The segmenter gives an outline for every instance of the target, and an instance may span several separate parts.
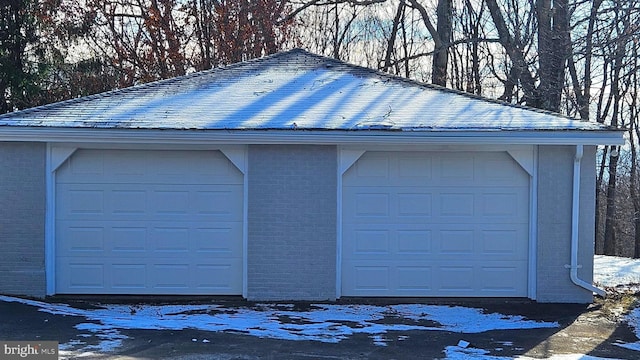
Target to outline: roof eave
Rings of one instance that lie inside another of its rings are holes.
[[[534,145],[623,145],[625,141],[623,130],[527,130],[510,131],[482,130],[430,131],[400,131],[366,130],[351,131],[335,130],[178,130],[128,129],[62,128],[22,127],[0,127],[0,141],[12,141],[85,144],[107,143],[116,144],[167,144],[196,145],[219,144],[309,144],[332,145],[386,144],[394,145],[447,144],[511,144]]]

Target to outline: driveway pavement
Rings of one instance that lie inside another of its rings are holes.
[[[212,301],[176,301],[156,303],[157,299],[146,299],[144,304],[128,299],[115,305],[116,299],[104,298],[95,300],[60,299],[44,302],[6,297],[0,297],[0,340],[11,341],[23,340],[58,341],[61,345],[61,358],[140,359],[461,359],[469,358],[502,360],[518,356],[532,358],[561,358],[559,354],[583,354],[598,358],[640,359],[640,351],[623,347],[640,347],[634,331],[623,320],[623,314],[633,301],[627,297],[597,302],[591,305],[536,304],[531,302],[508,300],[441,302],[418,300],[414,302],[357,300],[335,304],[282,303],[258,304],[226,299]]]

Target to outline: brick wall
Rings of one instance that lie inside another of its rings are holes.
[[[26,143],[0,142],[0,245],[2,249],[0,253],[0,293],[41,297],[45,296],[44,241],[45,203],[45,160],[46,148],[44,144],[36,143]]]
[[[570,264],[571,248],[571,222],[573,166],[575,146],[539,146],[538,185],[538,220],[537,301],[542,302],[558,302],[587,303],[593,300],[590,292],[571,283],[569,270],[564,266]],[[579,240],[580,245],[578,263],[584,267],[578,272],[580,278],[588,282],[592,280],[595,197],[595,147],[585,147],[581,167],[581,178]]]
[[[335,299],[336,257],[336,201],[337,171],[336,148],[331,146],[285,145],[256,145],[249,147],[248,201],[248,271],[247,296],[249,300],[326,300]]]

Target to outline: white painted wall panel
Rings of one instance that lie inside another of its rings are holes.
[[[243,176],[219,151],[209,151],[78,150],[56,173],[56,292],[84,294],[242,294],[242,230]]]
[[[342,295],[347,296],[527,296],[529,212],[529,175],[505,152],[366,152],[343,176],[343,204]]]

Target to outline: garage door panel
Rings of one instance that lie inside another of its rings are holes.
[[[81,260],[77,259],[72,260],[64,257],[58,257],[56,266],[57,288],[80,290],[83,292],[103,289],[105,285],[105,277],[107,272],[103,263],[99,262],[99,258],[93,258],[89,257]]]
[[[231,294],[241,292],[241,273],[236,272],[241,263],[241,259],[226,259],[218,262],[204,259],[200,262],[186,261],[172,258],[160,259],[148,259],[142,262],[137,259],[121,259],[110,261],[100,257],[93,257],[85,258],[80,261],[76,258],[60,257],[58,261],[59,281],[57,285],[60,291],[68,293],[132,294],[169,294],[173,293],[186,294],[199,294],[224,293]]]
[[[131,254],[131,256],[140,256],[147,251],[147,246],[148,228],[137,226],[134,224],[127,226],[123,226],[120,224],[109,229],[110,231],[109,237],[111,240],[111,247],[110,251],[114,254],[102,254],[105,256],[114,256],[117,252],[117,256],[128,256],[125,254]]]
[[[390,235],[388,230],[375,230],[361,229],[354,232],[355,240],[355,247],[353,251],[356,253],[368,253],[366,254],[374,253],[389,254],[390,250]]]
[[[114,289],[116,291],[131,291],[135,289],[139,291],[146,289],[147,279],[147,264],[127,264],[117,263],[115,264],[111,264],[110,269],[111,277],[111,285],[105,284],[102,286]]]
[[[401,183],[409,185],[420,185],[424,183],[424,181],[428,181],[432,179],[432,158],[427,156],[418,157],[412,156],[402,156],[398,158],[397,165],[398,167],[397,176]]]
[[[479,249],[486,258],[496,258],[505,256],[515,260],[526,260],[528,255],[528,248],[519,240],[526,236],[526,234],[522,234],[523,230],[521,229],[501,229],[497,230],[481,230]]]
[[[474,161],[473,157],[470,157],[465,154],[453,154],[441,153],[438,159],[439,168],[437,170],[437,175],[439,179],[451,185],[460,184],[467,184],[474,180]]]
[[[396,290],[401,292],[405,292],[409,291],[414,292],[425,292],[432,291],[433,287],[433,270],[432,266],[419,265],[409,266],[401,265],[396,268],[397,275],[398,280]]]
[[[362,189],[352,188],[345,188],[343,192],[343,197],[354,199],[350,204],[344,203],[343,213],[355,222],[370,223],[374,218],[378,221],[393,217],[396,221],[403,222],[405,217],[407,222],[412,223],[418,218],[423,218],[432,216],[432,195],[428,193],[418,192],[414,188],[402,187],[398,188],[386,187],[375,188],[363,187]]]
[[[242,184],[242,178],[238,169],[219,151],[143,151],[121,150],[96,150],[84,149],[77,152],[62,166],[62,170],[71,175],[61,180],[57,183],[96,183],[102,181],[108,183],[143,183],[152,184],[171,183],[194,184]]]
[[[421,256],[421,254],[427,254],[432,252],[432,234],[431,230],[419,229],[416,230],[412,229],[401,229],[396,231],[397,241],[397,251],[398,255],[411,256]]]
[[[505,152],[467,153],[423,152],[366,152],[343,176],[343,295],[350,296],[527,296],[529,211],[529,175]],[[360,170],[360,160],[364,165]]]
[[[215,185],[159,185],[127,184],[125,188],[122,184],[61,184],[56,187],[58,192],[65,195],[65,201],[58,201],[56,205],[56,215],[59,220],[73,219],[126,221],[134,219],[138,221],[150,220],[185,221],[190,221],[196,218],[200,221],[242,221],[242,203],[237,200],[238,194],[242,193],[242,185],[229,185],[225,186]]]
[[[160,221],[152,223],[148,226],[141,227],[139,222],[132,221],[107,223],[96,221],[61,221],[57,223],[57,236],[65,241],[57,241],[57,252],[77,256],[99,256],[137,257],[144,253],[148,256],[156,256],[153,252],[163,253],[167,254],[171,252],[179,253],[187,251],[195,254],[200,252],[204,257],[227,256],[231,254],[239,254],[242,250],[242,242],[237,240],[242,237],[242,224],[237,222],[225,223],[216,223],[215,226],[205,227],[199,222],[179,223],[183,226],[167,227],[165,222]]]
[[[432,163],[438,159],[432,159],[429,155],[425,156],[408,153],[404,153],[398,157],[398,156],[382,152],[367,152],[365,157],[361,157],[352,167],[353,170],[344,174],[345,184],[356,179],[359,185],[364,186],[372,185],[375,186],[382,186],[392,184],[399,186],[420,186],[424,184],[424,181],[432,179],[433,173],[433,168]]]
[[[432,216],[432,194],[428,192],[398,192],[396,196],[397,201],[398,217],[428,217]]]
[[[491,187],[483,187],[467,189],[462,189],[448,186],[444,187],[393,187],[389,186],[379,187],[356,187],[346,186],[343,191],[343,198],[352,200],[343,204],[343,215],[354,222],[369,223],[374,217],[378,221],[384,221],[391,218],[393,222],[403,222],[428,221],[436,223],[458,222],[473,223],[481,223],[494,222],[508,223],[513,222],[528,223],[528,186],[495,188]]]
[[[443,217],[473,217],[474,215],[475,201],[473,193],[463,193],[458,189],[454,192],[446,192],[440,193],[438,197],[439,199],[438,206],[439,204],[438,213]]]
[[[391,213],[389,197],[389,194],[375,193],[358,193],[356,196],[355,208],[351,210],[359,217],[386,217]]]
[[[454,263],[438,266],[438,286],[437,290],[446,295],[449,292],[454,292],[473,293],[474,287],[474,267],[467,264],[457,264]]]
[[[105,190],[96,188],[92,186],[82,186],[78,187],[59,187],[58,189],[66,194],[64,203],[57,202],[57,206],[56,213],[62,218],[74,216],[100,216],[104,215],[105,201]]]
[[[519,209],[522,205],[520,203],[520,197],[518,192],[514,191],[515,192],[483,192],[480,196],[481,205],[480,216],[487,217],[511,217],[519,215]]]
[[[56,179],[56,292],[61,293],[127,294],[241,294],[242,288],[243,175],[218,151],[182,151],[78,150],[58,171]]]
[[[528,256],[528,246],[520,240],[527,237],[528,228],[520,224],[502,226],[498,224],[438,224],[427,227],[423,225],[387,224],[379,223],[365,227],[361,225],[345,225],[343,229],[343,237],[355,240],[345,242],[345,251],[351,254],[353,258],[379,253],[385,256],[393,256],[399,259],[405,257],[420,257],[427,254],[437,254],[442,257],[453,258],[461,254],[473,254],[489,260],[510,258],[508,259],[526,260]]]
[[[386,291],[390,286],[391,268],[387,266],[376,266],[372,265],[368,266],[364,265],[353,265],[353,273],[352,286],[359,291],[369,291],[373,290]]]
[[[478,179],[482,179],[487,184],[492,184],[495,186],[513,186],[513,184],[528,181],[528,175],[517,162],[507,152],[495,152],[483,154],[484,158],[482,162],[477,162],[475,166]]]
[[[477,262],[473,263],[458,261],[436,261],[426,264],[420,261],[405,261],[400,265],[382,261],[375,262],[357,262],[345,264],[350,267],[349,272],[343,278],[344,285],[351,288],[350,295],[355,296],[484,296],[521,296],[522,292],[526,290],[526,282],[518,281],[518,274],[527,269],[518,262],[504,261],[487,266]]]
[[[440,254],[445,255],[458,255],[467,254],[472,255],[474,252],[474,230],[442,230],[440,233]]]

